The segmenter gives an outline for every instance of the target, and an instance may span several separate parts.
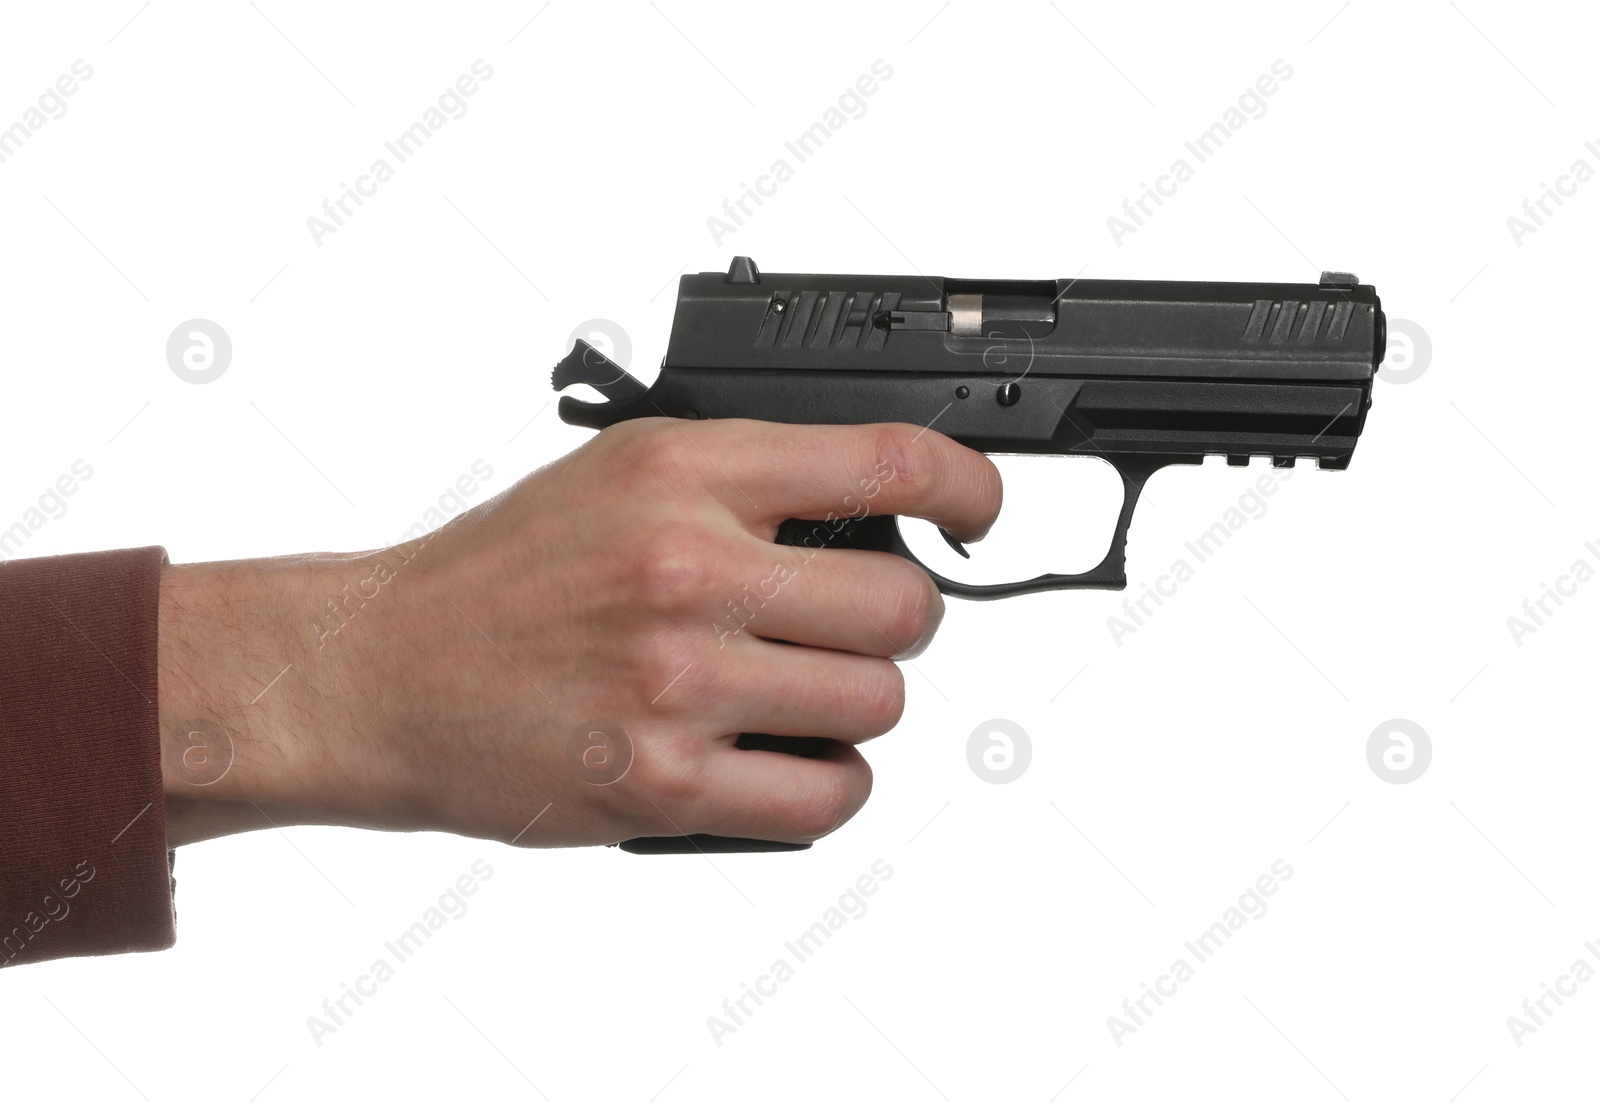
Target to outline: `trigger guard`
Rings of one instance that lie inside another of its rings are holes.
[[[776,543],[815,549],[838,547],[890,552],[912,562],[931,577],[942,594],[973,600],[993,600],[1055,590],[1088,589],[1126,589],[1125,560],[1128,534],[1136,504],[1148,476],[1168,464],[1198,464],[1203,457],[1191,455],[1136,455],[1111,458],[1124,484],[1124,497],[1109,547],[1099,564],[1087,571],[1075,574],[1046,573],[1031,579],[995,584],[971,584],[948,578],[921,561],[906,544],[895,515],[874,515],[821,522],[790,519],[779,525]]]
[[[1124,589],[1127,582],[1120,549],[1115,542],[1101,563],[1088,571],[1075,574],[1046,573],[1031,579],[998,584],[973,584],[951,579],[934,570],[918,558],[905,542],[896,517],[885,517],[885,549],[915,564],[930,576],[942,594],[973,600],[994,600],[1056,590],[1079,589]]]

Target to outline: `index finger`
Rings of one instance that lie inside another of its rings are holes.
[[[692,424],[706,446],[723,461],[730,488],[724,500],[739,515],[770,531],[786,518],[814,519],[894,514],[925,519],[946,529],[960,541],[976,541],[988,533],[1002,505],[1000,472],[987,457],[931,429],[901,422],[858,425],[794,425],[734,419],[716,419]]]

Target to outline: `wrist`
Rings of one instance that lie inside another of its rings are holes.
[[[341,777],[340,747],[352,724],[348,670],[318,645],[313,619],[317,577],[338,571],[352,557],[297,557],[186,565],[163,566],[158,619],[159,718],[162,770],[171,844],[284,823],[342,822],[352,795]]]

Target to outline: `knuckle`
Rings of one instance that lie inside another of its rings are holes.
[[[637,783],[651,800],[671,812],[675,819],[681,820],[685,810],[693,809],[703,803],[707,790],[703,766],[698,756],[694,754],[688,742],[663,739],[651,743],[638,754],[633,770]]]
[[[863,712],[862,720],[865,730],[874,736],[882,735],[892,730],[899,722],[904,714],[906,699],[904,676],[899,667],[889,660],[882,660],[864,664],[856,698]]]
[[[976,466],[976,472],[978,500],[985,510],[985,521],[990,524],[999,516],[1003,500],[1003,483],[999,469],[989,457],[979,454],[982,463]]]
[[[848,810],[849,794],[848,779],[842,771],[833,771],[826,774],[822,780],[799,795],[792,809],[792,824],[797,835],[808,837],[821,836],[833,830],[841,821]]]
[[[896,558],[892,579],[887,580],[885,603],[887,614],[886,634],[900,652],[911,648],[923,639],[931,622],[942,612],[942,600],[930,577],[921,569],[912,563]]]
[[[627,582],[643,606],[657,613],[670,614],[683,612],[706,604],[714,599],[722,574],[720,557],[712,546],[711,534],[703,528],[687,522],[673,521],[660,524],[645,534],[623,565]]]
[[[666,418],[647,418],[627,423],[631,430],[621,438],[627,454],[625,460],[636,476],[656,484],[679,485],[696,476],[699,470],[700,454],[687,434],[691,431]]]
[[[933,461],[927,434],[917,427],[898,423],[884,426],[878,431],[876,460],[894,482],[899,484],[902,493],[914,498],[926,490],[932,475]]]

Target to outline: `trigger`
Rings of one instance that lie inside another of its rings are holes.
[[[971,559],[970,554],[961,543],[957,540],[943,527],[938,527],[938,531],[940,535],[949,547],[962,557],[966,559]]]

